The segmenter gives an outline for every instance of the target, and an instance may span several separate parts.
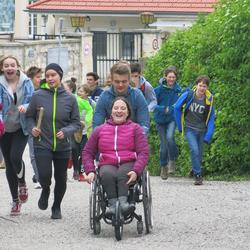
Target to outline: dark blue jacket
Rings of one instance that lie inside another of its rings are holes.
[[[139,89],[133,88],[130,86],[128,86],[128,91],[126,95],[124,96],[128,101],[130,104],[132,110],[131,119],[133,121],[137,123],[143,127],[145,133],[148,133],[150,125],[149,118],[149,114],[146,100],[142,93]],[[105,122],[105,120],[109,119],[111,114],[111,106],[114,99],[118,96],[115,92],[113,88],[113,86],[112,85],[109,89],[104,91],[99,98],[95,109],[93,120],[93,128],[97,127]]]
[[[93,101],[97,102],[100,96],[103,91],[103,89],[101,89],[101,88],[97,86],[93,91],[92,91],[90,96]]]
[[[173,88],[169,88],[166,84],[165,79],[161,78],[159,86],[158,85],[154,90],[156,95],[157,101],[157,105],[155,106],[154,113],[154,119],[157,124],[166,124],[172,121],[174,121],[174,117],[173,106],[177,100],[181,92],[181,88],[177,82],[174,84]],[[168,112],[165,111],[168,106]]]

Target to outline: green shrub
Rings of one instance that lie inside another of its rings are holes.
[[[187,30],[174,33],[168,39],[162,46],[157,55],[147,60],[145,75],[148,80],[155,86],[157,85],[162,73],[166,66],[171,65],[176,65],[179,70],[179,83],[184,88],[192,83],[198,75],[207,74],[211,79],[210,89],[215,94],[215,107],[216,109],[215,132],[211,146],[205,146],[203,169],[205,174],[212,176],[226,175],[229,176],[237,175],[238,176],[245,175],[250,173],[250,60],[250,4],[249,0],[221,0],[215,11],[206,17],[201,16],[195,25]],[[190,168],[189,149],[184,139],[178,134],[176,138],[180,151],[180,155],[178,161],[178,173],[181,175],[186,175]],[[153,128],[149,139],[152,149],[152,153],[157,155],[151,156],[149,169],[155,174],[159,172],[159,169],[155,170],[157,162],[157,169],[159,165],[158,147],[159,141],[155,128]]]

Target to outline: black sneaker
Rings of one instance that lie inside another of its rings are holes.
[[[189,178],[193,178],[194,177],[194,173],[192,169],[191,169],[188,176]]]
[[[201,175],[197,175],[193,178],[195,179],[194,185],[202,185],[203,183],[203,179]]]
[[[62,219],[61,210],[60,208],[52,207],[52,212],[51,219]]]
[[[44,189],[43,187],[41,194],[41,195],[38,202],[38,207],[42,210],[46,210],[48,206],[48,200],[50,193],[50,189],[48,188]]]

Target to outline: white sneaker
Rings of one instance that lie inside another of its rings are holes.
[[[37,189],[41,189],[41,186],[39,182],[37,182],[36,184],[35,182],[34,188]]]

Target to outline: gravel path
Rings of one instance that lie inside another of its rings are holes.
[[[31,180],[32,176],[31,166],[29,161],[27,148],[24,157],[26,164],[26,173],[29,190],[29,200],[22,208],[22,215],[15,218],[9,216],[11,201],[4,170],[0,170],[0,249],[101,249],[242,249],[250,249],[250,182],[209,182],[205,181],[203,186],[194,186],[192,179],[176,178],[170,178],[166,181],[162,181],[159,177],[151,177],[151,185],[153,194],[154,230],[150,235],[137,236],[136,221],[124,226],[123,238],[119,243],[115,240],[113,227],[105,224],[102,220],[102,230],[100,236],[94,236],[89,228],[88,207],[89,186],[85,183],[80,183],[72,180],[72,169],[68,173],[69,178],[67,191],[62,206],[63,220],[50,220],[51,209],[44,211],[39,210],[37,206],[40,190],[36,190]],[[48,203],[52,206],[53,192]],[[142,209],[140,204],[136,209]]]

